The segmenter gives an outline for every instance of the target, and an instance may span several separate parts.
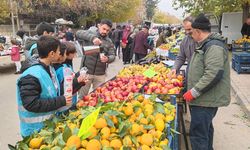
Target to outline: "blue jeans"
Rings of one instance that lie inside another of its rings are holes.
[[[214,130],[213,126],[212,121],[215,116],[218,109],[218,107],[206,107],[194,106],[190,106],[191,119],[190,132],[190,138],[192,149],[193,150],[213,150],[213,138]]]

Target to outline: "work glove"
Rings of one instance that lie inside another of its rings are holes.
[[[199,96],[200,96],[200,93],[196,90],[193,88],[192,89],[187,91],[183,96],[184,99],[188,102],[190,102]]]

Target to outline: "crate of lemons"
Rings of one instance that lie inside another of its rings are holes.
[[[98,118],[93,127],[90,128],[90,133],[86,138],[78,137],[77,134],[79,130],[81,122],[85,117],[97,108],[91,107],[86,107],[80,108],[76,111],[73,111],[66,115],[60,117],[56,117],[51,121],[46,122],[46,127],[39,132],[34,134],[30,137],[24,139],[24,140],[17,143],[15,148],[27,150],[27,149],[54,150],[119,150],[153,150],[166,150],[171,149],[168,147],[169,143],[167,138],[170,133],[167,133],[170,128],[174,128],[173,125],[176,113],[176,106],[169,103],[161,104],[155,102],[155,97],[153,96],[147,99],[142,95],[136,95],[128,101],[109,103],[102,105]]]

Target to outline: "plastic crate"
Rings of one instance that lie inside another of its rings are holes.
[[[233,59],[232,62],[232,67],[238,74],[241,73],[250,73],[250,63],[239,63]]]
[[[169,52],[168,56],[171,60],[175,60],[177,56],[177,55],[171,52]]]
[[[169,141],[168,145],[171,150],[179,150],[179,146],[178,139],[179,138],[177,133],[173,133],[173,131],[171,134],[171,126],[168,127],[167,136]],[[176,96],[171,96],[171,100],[170,98],[171,104],[172,104],[176,106],[176,113],[175,120],[171,122],[174,125],[171,125],[175,127],[173,128],[176,132],[178,128],[178,108],[176,98]]]
[[[232,43],[232,52],[239,52],[244,51],[244,45],[242,44],[238,44]]]
[[[232,52],[242,52],[246,49],[243,48],[237,47],[232,47]]]
[[[243,51],[247,52],[250,52],[250,43],[237,44],[233,43],[232,46],[232,52],[245,52]]]
[[[250,53],[246,52],[234,52],[232,56],[232,60],[233,58],[235,62],[240,63],[250,63]]]

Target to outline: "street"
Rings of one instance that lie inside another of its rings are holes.
[[[250,123],[247,119],[240,106],[236,101],[234,95],[232,95],[231,103],[228,107],[220,108],[214,120],[215,135],[214,138],[214,150],[245,150],[250,149],[250,141],[249,143],[250,135]],[[15,70],[14,64],[6,68],[0,67],[0,109],[0,116],[1,120],[0,127],[0,150],[7,150],[7,144],[15,145],[16,142],[21,139],[19,132],[19,121],[17,112],[16,97],[16,80],[19,76],[14,74]],[[117,58],[115,62],[109,65],[108,69],[109,69],[107,76],[110,78],[114,76],[123,66],[121,61]],[[80,60],[76,59],[74,62],[74,66],[75,70],[79,69],[79,64]]]

